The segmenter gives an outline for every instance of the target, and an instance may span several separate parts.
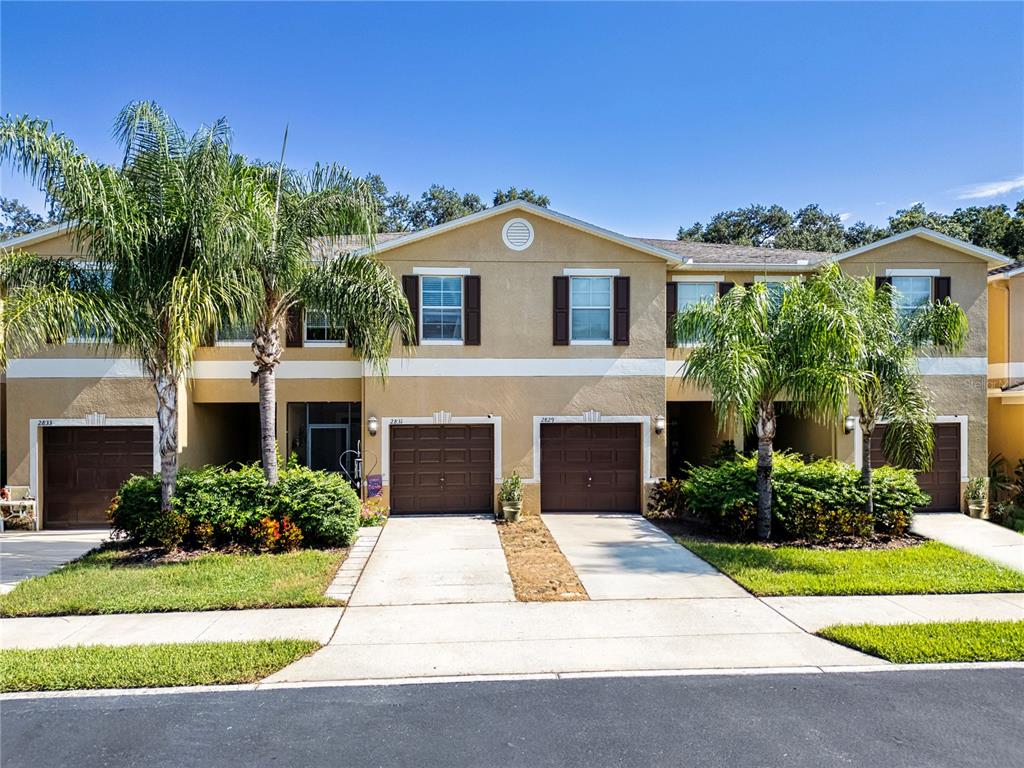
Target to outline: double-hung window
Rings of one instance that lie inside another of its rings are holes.
[[[463,280],[461,276],[447,276],[423,275],[421,279],[421,343],[458,344],[463,342]]]
[[[703,301],[714,301],[718,294],[718,282],[712,282],[703,283],[697,282],[678,282],[676,286],[677,304],[677,313],[681,313]],[[680,344],[690,344],[692,339],[679,339]]]
[[[313,345],[320,344],[326,345],[331,344],[337,345],[345,343],[345,337],[343,329],[330,323],[326,312],[313,309],[306,309],[304,313],[304,343]]]
[[[570,337],[573,344],[610,344],[612,340],[612,277],[581,277],[573,276],[570,280]]]
[[[216,344],[223,346],[246,346],[251,344],[253,339],[253,327],[251,323],[244,321],[238,321],[232,322],[225,317],[218,326],[216,336]]]
[[[105,269],[94,263],[80,264],[79,268],[82,274],[81,282],[72,277],[71,286],[73,290],[82,290],[101,289],[107,291],[111,290],[113,286],[113,274],[109,269]],[[76,314],[74,322],[76,330],[68,340],[69,343],[87,343],[97,341],[110,340],[113,336],[112,329],[108,326],[98,328],[91,324],[85,322]]]
[[[903,275],[890,277],[895,307],[902,315],[911,315],[928,304],[932,298],[932,277],[916,275],[912,276]]]

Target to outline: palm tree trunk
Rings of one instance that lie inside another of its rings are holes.
[[[168,372],[162,371],[153,376],[157,399],[158,443],[160,459],[161,493],[161,511],[167,512],[171,511],[171,500],[175,492],[178,469],[178,450],[177,400],[178,396],[177,378]]]
[[[252,347],[255,357],[256,371],[253,376],[255,384],[258,380],[260,429],[260,442],[261,460],[267,484],[276,484],[279,477],[276,435],[276,368],[280,361],[281,353],[280,336],[276,322],[269,322],[256,327]]]
[[[772,517],[772,497],[773,443],[776,430],[776,421],[773,402],[759,404],[758,411],[757,429],[758,441],[757,474],[758,507],[756,531],[759,539],[767,540],[771,537]]]
[[[276,405],[276,378],[274,366],[260,368],[258,372],[260,427],[260,447],[262,464],[266,481],[272,485],[277,483],[279,475],[275,427]]]
[[[861,452],[862,456],[861,484],[866,495],[865,500],[865,512],[873,518],[873,496],[871,454],[871,437],[873,430],[873,424],[862,415],[860,420],[862,436]]]

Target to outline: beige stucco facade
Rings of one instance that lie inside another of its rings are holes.
[[[991,320],[988,376],[989,442],[989,455],[1001,454],[1007,461],[1011,470],[1024,456],[1024,266],[1016,269],[989,276],[988,289]]]
[[[526,507],[539,506],[539,425],[548,420],[622,420],[641,424],[643,479],[645,486],[668,473],[669,434],[654,427],[678,403],[700,404],[689,410],[676,408],[675,438],[710,445],[729,438],[742,445],[743,431],[736,424],[720,428],[711,414],[710,396],[678,378],[686,349],[665,349],[666,283],[678,277],[745,283],[761,279],[782,279],[809,271],[811,266],[794,264],[792,270],[760,270],[750,266],[693,265],[587,225],[520,207],[479,217],[467,224],[383,245],[378,254],[396,276],[451,272],[479,276],[481,301],[480,345],[428,344],[404,348],[396,338],[387,380],[366,373],[347,347],[336,345],[286,347],[277,380],[277,433],[283,452],[288,444],[289,404],[359,403],[359,439],[366,475],[379,475],[386,496],[389,488],[388,436],[395,424],[470,422],[495,425],[495,484],[515,470],[524,479]],[[961,422],[967,433],[963,477],[985,474],[990,440],[1009,445],[1020,442],[1017,413],[1004,417],[991,394],[985,366],[1011,344],[998,335],[1024,308],[1024,299],[1007,309],[991,300],[997,289],[985,280],[989,265],[982,257],[915,236],[840,259],[841,268],[851,273],[883,275],[890,269],[931,269],[951,278],[952,296],[966,311],[972,328],[967,348],[954,359],[924,371],[936,415]],[[42,350],[33,358],[12,363],[5,386],[6,419],[3,425],[9,484],[39,486],[40,458],[45,438],[44,420],[72,420],[84,424],[104,419],[154,419],[155,401],[152,387],[123,361],[99,376],[103,354],[76,344]],[[251,353],[246,345],[224,344],[198,351],[192,378],[182,383],[179,425],[182,464],[195,466],[235,459],[245,418],[255,418],[256,388],[249,380]],[[553,278],[581,270],[630,278],[629,345],[552,343]],[[856,461],[858,433],[846,433],[840,420],[833,424],[802,422],[788,425],[787,440],[804,453]],[[533,229],[532,245],[514,252],[503,240],[502,227],[513,217],[525,219]],[[66,233],[33,244],[32,250],[45,255],[74,256]],[[374,436],[367,429],[371,416],[379,426]]]

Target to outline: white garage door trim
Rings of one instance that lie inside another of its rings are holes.
[[[501,454],[501,416],[452,416],[449,412],[441,411],[430,416],[424,417],[387,417],[381,419],[381,485],[389,485],[390,444],[390,427],[408,425],[491,424],[494,428],[493,432],[494,446],[493,454],[494,458],[494,478],[496,483],[500,483],[502,479],[501,472],[502,463]]]
[[[153,431],[153,473],[160,472],[160,458],[157,434],[158,425],[156,417],[124,418],[107,418],[105,414],[93,413],[86,417],[74,418],[56,418],[52,419],[34,418],[29,420],[29,438],[30,472],[29,490],[32,496],[38,499],[38,486],[40,463],[39,438],[39,429],[43,427],[93,427],[116,426],[150,426]]]
[[[959,431],[960,443],[960,468],[961,482],[969,481],[968,466],[968,415],[941,415],[934,418],[933,423],[957,423],[961,426]],[[854,465],[857,470],[862,469],[863,461],[863,433],[858,419],[854,429]],[[883,424],[888,422],[881,421],[878,423]]]
[[[524,478],[522,483],[540,483],[541,445],[541,424],[548,423],[639,423],[643,426],[641,430],[642,442],[641,448],[642,474],[647,484],[657,482],[659,478],[650,477],[651,457],[650,416],[609,416],[598,413],[593,413],[576,416],[534,416],[533,423],[533,478]]]

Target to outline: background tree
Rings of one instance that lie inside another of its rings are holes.
[[[871,437],[879,423],[888,422],[882,443],[883,451],[894,465],[922,471],[931,465],[934,439],[930,394],[923,385],[917,358],[932,348],[951,353],[961,351],[969,335],[967,317],[959,305],[947,299],[922,308],[909,315],[898,311],[890,285],[876,287],[874,278],[850,278],[850,305],[855,308],[863,339],[858,364],[862,375],[856,379],[854,390],[858,405],[858,417],[862,434],[862,483],[866,492],[866,511],[873,515]]]
[[[46,216],[36,213],[17,199],[5,197],[0,197],[0,216],[4,222],[0,226],[0,241],[28,234],[56,223],[56,217],[53,210]]]
[[[846,227],[838,215],[827,212],[818,204],[811,204],[791,214],[779,205],[755,205],[716,214],[705,227],[699,222],[678,229],[677,240],[838,252],[849,250],[918,227],[925,227],[1017,259],[1024,259],[1024,200],[1020,200],[1012,211],[1005,205],[975,206],[959,208],[948,214],[928,210],[922,202],[901,210],[889,217],[887,226],[877,226],[858,221]]]
[[[519,189],[513,186],[503,190],[499,189],[495,191],[493,199],[493,205],[496,206],[515,200],[523,200],[545,208],[550,205],[550,200],[548,196],[538,193],[531,188],[527,188]]]
[[[369,191],[373,208],[373,218],[376,223],[376,232],[399,232],[408,230],[411,226],[410,218],[411,204],[409,196],[399,193],[390,193],[382,178],[377,174],[368,174],[364,179]]]
[[[259,180],[258,191],[252,198],[253,232],[259,233],[247,254],[246,267],[253,277],[246,282],[257,289],[252,297],[253,351],[256,360],[252,383],[258,383],[262,466],[269,484],[278,481],[278,456],[276,440],[276,370],[281,360],[280,328],[287,320],[289,310],[301,311],[301,305],[324,312],[330,325],[342,329],[356,356],[370,363],[381,375],[385,375],[395,332],[414,333],[413,322],[403,290],[388,268],[370,255],[332,254],[329,238],[350,234],[363,235],[371,246],[376,229],[374,194],[366,181],[353,179],[345,169],[336,165],[319,165],[305,175],[284,169],[283,158],[279,167],[257,167],[252,170]]]
[[[776,403],[782,401],[790,414],[827,420],[845,412],[849,392],[858,373],[856,366],[862,341],[859,327],[848,306],[845,279],[833,264],[803,282],[792,280],[780,292],[761,282],[747,288],[736,286],[718,300],[694,304],[676,317],[676,335],[694,345],[682,368],[682,377],[709,391],[720,428],[734,418],[745,426],[754,426],[758,439],[757,472],[757,536],[764,540],[771,536],[773,446],[777,420]]]
[[[94,302],[106,302],[111,326],[85,325],[97,344],[112,340],[138,358],[155,389],[161,474],[161,505],[169,511],[178,470],[177,387],[190,368],[196,347],[215,329],[221,317],[236,318],[250,291],[232,257],[248,234],[240,230],[233,199],[235,195],[227,125],[222,119],[188,137],[155,102],[135,102],[125,107],[115,120],[115,136],[124,153],[118,168],[93,162],[65,135],[53,132],[46,121],[25,117],[0,119],[0,160],[28,174],[59,207],[62,223],[71,225],[72,238],[96,265],[103,287],[94,291]],[[48,290],[51,303],[66,295],[67,278],[58,274]],[[49,310],[53,316],[69,316],[77,307]]]
[[[438,225],[457,218],[484,210],[486,206],[478,194],[468,193],[460,195],[455,189],[435,184],[422,194],[420,199],[411,205],[409,213],[409,229],[418,230]]]

